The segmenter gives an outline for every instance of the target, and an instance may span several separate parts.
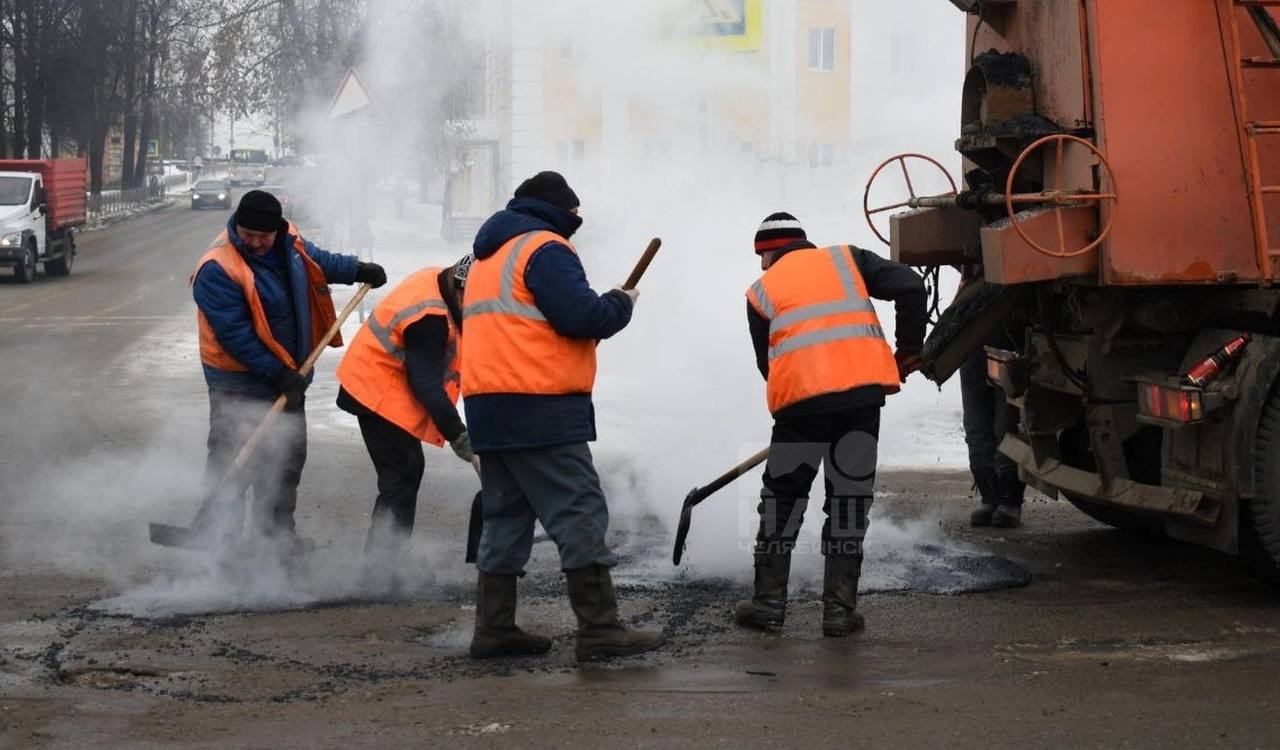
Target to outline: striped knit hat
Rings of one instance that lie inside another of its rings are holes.
[[[754,243],[756,253],[760,254],[764,252],[781,248],[795,241],[807,240],[807,236],[800,222],[791,214],[784,212],[778,212],[769,215],[760,226],[755,236]]]

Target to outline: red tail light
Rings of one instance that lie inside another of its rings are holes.
[[[1196,388],[1168,386],[1156,383],[1138,382],[1138,411],[1139,415],[1161,423],[1189,424],[1204,421],[1203,393]]]

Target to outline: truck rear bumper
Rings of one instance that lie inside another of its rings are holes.
[[[1215,526],[1222,511],[1221,502],[1196,490],[1165,487],[1140,483],[1127,479],[1114,479],[1106,483],[1099,474],[1068,466],[1055,458],[1045,458],[1038,465],[1031,446],[1014,435],[1006,435],[1000,446],[1000,451],[1018,465],[1023,480],[1054,498],[1061,490],[1072,495],[1142,513],[1204,526]]]

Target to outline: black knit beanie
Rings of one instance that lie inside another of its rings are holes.
[[[236,224],[250,230],[266,232],[280,231],[284,227],[283,211],[280,201],[271,193],[260,190],[251,190],[244,194],[239,203],[234,216]]]
[[[514,193],[515,198],[531,198],[543,201],[567,211],[577,208],[581,205],[577,196],[562,175],[553,171],[542,171],[521,183]]]
[[[792,215],[786,212],[779,212],[768,215],[755,234],[754,245],[756,254],[781,248],[795,241],[807,240],[807,236],[799,221]]]

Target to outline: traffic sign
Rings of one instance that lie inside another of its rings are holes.
[[[331,102],[329,113],[329,121],[357,123],[380,122],[386,119],[384,113],[354,69],[348,69]]]

